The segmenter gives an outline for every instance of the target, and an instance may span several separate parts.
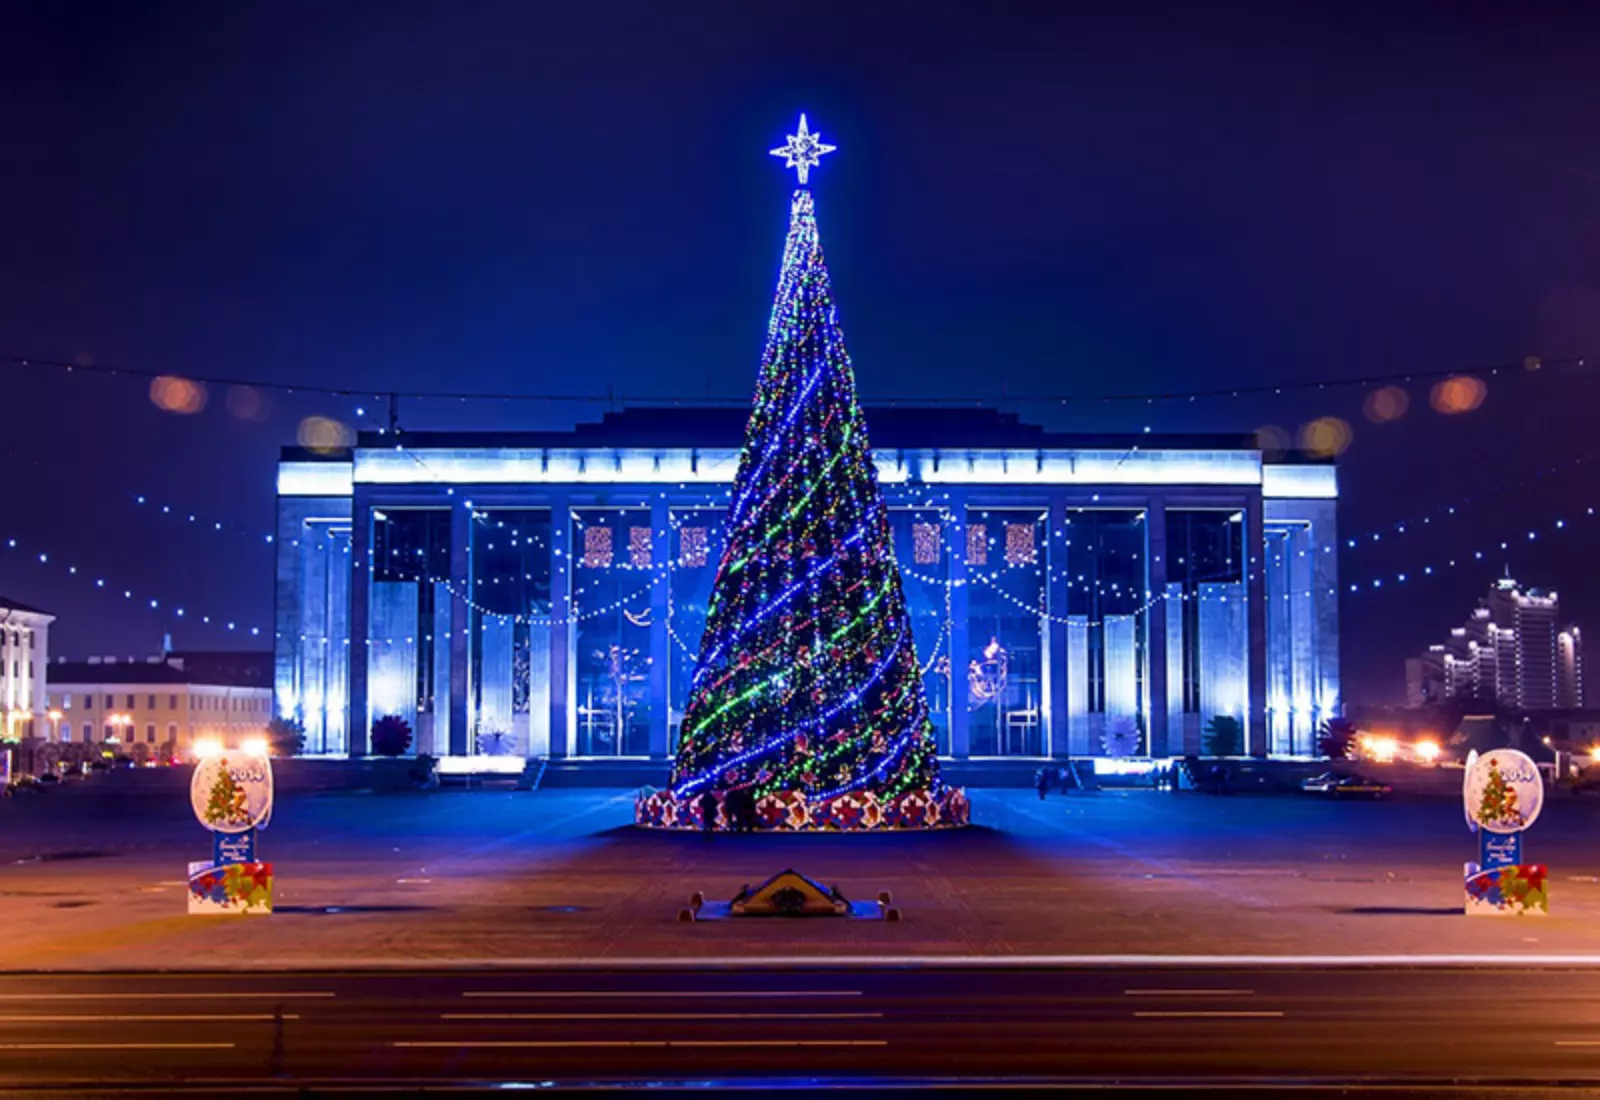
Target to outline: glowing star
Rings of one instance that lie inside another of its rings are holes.
[[[787,145],[769,150],[769,155],[786,158],[786,168],[796,168],[799,183],[806,186],[810,169],[819,164],[821,156],[836,150],[836,146],[822,143],[819,135],[809,132],[806,116],[801,114],[797,134],[789,134]]]

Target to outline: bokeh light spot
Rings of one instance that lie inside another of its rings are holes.
[[[321,453],[326,453],[354,445],[354,432],[346,425],[335,419],[319,416],[310,416],[301,420],[297,434],[298,443],[310,450]]]
[[[190,415],[198,413],[206,406],[207,392],[202,384],[177,376],[161,376],[152,380],[149,391],[150,399],[156,407],[168,412],[181,415]]]
[[[1481,406],[1486,397],[1487,387],[1483,380],[1470,376],[1452,376],[1435,384],[1430,395],[1430,403],[1435,410],[1444,415],[1456,415],[1472,411]]]
[[[1316,419],[1304,425],[1300,431],[1300,448],[1313,457],[1334,457],[1348,448],[1353,438],[1351,426],[1341,418],[1329,416]]]
[[[1256,445],[1266,458],[1280,458],[1290,449],[1292,441],[1289,434],[1284,428],[1274,425],[1264,425],[1256,430],[1255,435]]]
[[[1398,419],[1406,413],[1409,405],[1409,397],[1406,391],[1398,386],[1389,385],[1368,394],[1364,402],[1364,413],[1368,419],[1376,423],[1383,423]]]
[[[235,385],[230,388],[226,397],[228,411],[241,420],[256,421],[264,421],[271,412],[271,402],[269,396],[257,388],[246,385]]]

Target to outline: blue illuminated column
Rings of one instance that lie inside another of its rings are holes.
[[[374,719],[391,715],[402,717],[413,730],[417,724],[418,587],[414,581],[384,581],[371,584],[371,610],[372,630],[369,654],[368,692]]]
[[[1296,696],[1294,689],[1294,607],[1291,597],[1289,560],[1293,538],[1292,530],[1279,527],[1267,527],[1265,534],[1268,718],[1269,750],[1274,754],[1287,754],[1293,751]]]
[[[965,493],[952,493],[948,506],[953,519],[951,524],[954,534],[951,547],[949,580],[952,586],[950,607],[951,627],[950,641],[951,693],[950,728],[952,758],[962,760],[970,757],[970,733],[968,672],[970,656],[969,606],[966,519],[968,512]]]
[[[1164,607],[1165,625],[1166,712],[1167,751],[1173,755],[1185,755],[1195,750],[1186,735],[1185,665],[1186,655],[1184,626],[1185,616],[1185,599],[1184,586],[1180,581],[1165,584],[1166,599],[1162,601]]]
[[[304,524],[293,536],[299,573],[297,640],[299,655],[292,713],[297,713],[304,723],[308,751],[326,752],[327,733],[324,715],[327,697],[331,689],[330,675],[329,614],[332,597],[329,586],[330,571],[335,566],[348,570],[348,558],[342,554],[336,563],[331,561],[325,536],[311,524]],[[287,696],[281,685],[278,690],[279,707],[283,708]],[[283,538],[283,546],[288,547],[291,540]]]
[[[471,634],[469,629],[470,617],[465,594],[471,591],[475,575],[472,558],[472,510],[469,502],[463,501],[460,506],[450,509],[450,575],[454,580],[453,591],[444,605],[448,610],[445,640],[435,639],[436,653],[446,649],[449,668],[447,701],[442,704],[446,716],[444,736],[439,739],[451,755],[465,755],[468,751]],[[435,716],[442,710],[436,687]]]
[[[1245,721],[1248,701],[1247,681],[1248,616],[1243,586],[1238,582],[1209,582],[1198,585],[1198,651],[1201,657],[1199,680],[1200,713],[1203,727],[1215,716],[1226,715]]]
[[[1070,701],[1066,663],[1070,649],[1066,619],[1069,606],[1069,561],[1065,537],[1057,537],[1056,532],[1065,529],[1066,509],[1065,494],[1057,493],[1051,497],[1045,528],[1047,578],[1046,605],[1048,610],[1046,658],[1043,667],[1046,684],[1045,699],[1045,721],[1049,739],[1048,755],[1060,758],[1069,756],[1071,748],[1068,721]]]
[[[481,676],[477,727],[471,734],[502,733],[510,736],[513,731],[513,689],[515,654],[515,622],[500,615],[481,614],[481,627],[482,636],[480,662]],[[471,742],[469,738],[468,751],[477,752],[477,746]]]
[[[1146,748],[1149,755],[1157,756],[1169,751],[1170,735],[1168,717],[1170,703],[1167,611],[1166,600],[1161,598],[1167,590],[1165,501],[1157,497],[1150,501],[1146,511],[1146,630]]]
[[[1247,681],[1248,717],[1246,725],[1246,754],[1261,757],[1268,756],[1267,719],[1267,680],[1265,554],[1263,499],[1254,495],[1247,502],[1245,510],[1246,585],[1247,591]]]
[[[1104,707],[1108,729],[1120,720],[1136,719],[1138,715],[1137,648],[1136,617],[1131,614],[1105,614],[1103,618],[1103,633],[1105,692]]]
[[[323,646],[326,653],[325,673],[326,677],[322,705],[323,752],[347,752],[351,721],[348,703],[348,690],[350,667],[350,627],[352,560],[350,531],[346,529],[328,531],[328,545],[326,550],[327,616]]]
[[[554,496],[551,502],[550,548],[551,608],[549,703],[549,757],[566,758],[575,732],[571,704],[573,677],[571,650],[576,631],[571,621],[572,541],[572,512],[568,495],[561,493]]]
[[[1088,660],[1089,656],[1089,619],[1086,614],[1067,615],[1066,632],[1066,670],[1067,720],[1069,751],[1074,757],[1092,754],[1090,733]]]
[[[1289,669],[1290,705],[1293,721],[1290,740],[1294,753],[1314,752],[1316,731],[1322,722],[1340,714],[1340,699],[1336,498],[1270,498],[1264,505],[1265,521],[1288,536],[1284,554],[1286,576],[1281,584],[1288,594]],[[1269,633],[1279,625],[1269,621]]]
[[[668,677],[671,655],[668,627],[670,600],[670,570],[666,568],[671,550],[671,533],[670,510],[664,494],[658,494],[651,504],[651,562],[655,571],[650,594],[650,653],[649,688],[651,701],[649,731],[649,757],[654,760],[667,760],[671,713],[668,691]]]
[[[432,653],[433,669],[432,715],[433,721],[433,752],[437,754],[451,750],[450,732],[454,726],[453,718],[454,704],[452,665],[452,609],[453,595],[444,581],[435,581],[433,585]]]
[[[358,485],[354,495],[351,554],[349,636],[349,754],[353,756],[367,756],[372,719],[368,697],[368,666],[371,581],[370,556],[372,541],[372,507],[367,495]]]
[[[551,683],[552,639],[557,636],[556,629],[549,623],[550,613],[542,608],[538,608],[529,629],[529,677],[527,754],[531,757],[546,757],[551,755]]]
[[[1312,620],[1315,624],[1314,659],[1314,724],[1342,714],[1339,637],[1339,590],[1336,517],[1334,501],[1318,501],[1312,507],[1313,518],[1308,553],[1312,560],[1311,596]]]
[[[1287,601],[1290,608],[1292,666],[1291,681],[1291,726],[1289,752],[1299,754],[1310,754],[1316,751],[1316,712],[1318,704],[1315,651],[1318,632],[1316,623],[1314,593],[1315,555],[1309,523],[1291,528],[1288,549]]]

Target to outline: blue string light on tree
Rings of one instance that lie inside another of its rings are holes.
[[[822,143],[803,117],[786,145],[772,151],[799,175],[758,384],[735,479],[723,551],[710,599],[670,789],[641,797],[636,818],[644,825],[693,826],[707,795],[724,802],[724,821],[742,806],[769,828],[919,828],[966,823],[965,796],[940,784],[933,729],[884,501],[821,249],[808,173],[833,146]]]

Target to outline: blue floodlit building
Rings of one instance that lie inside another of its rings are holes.
[[[392,713],[411,723],[416,752],[586,759],[666,759],[673,753],[722,544],[722,526],[747,410],[643,408],[617,412],[568,432],[442,433],[362,434],[352,448],[322,454],[286,447],[278,468],[275,689],[277,711],[304,720],[309,753],[364,755],[372,721]],[[1240,718],[1251,755],[1310,755],[1319,723],[1340,711],[1337,587],[1336,470],[1332,464],[1264,454],[1251,436],[1092,436],[1052,433],[991,409],[867,408],[941,753],[956,759],[1178,754],[1200,751],[1202,729],[1215,714]]]

